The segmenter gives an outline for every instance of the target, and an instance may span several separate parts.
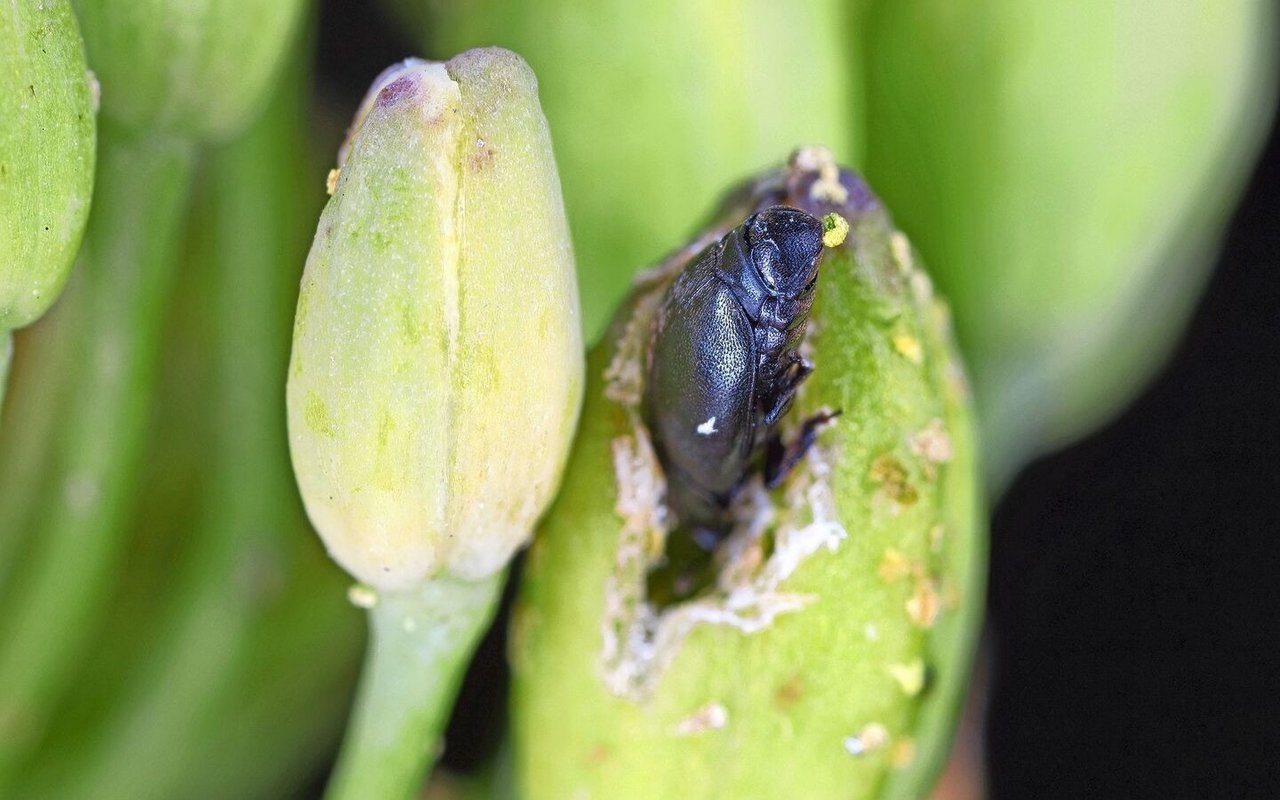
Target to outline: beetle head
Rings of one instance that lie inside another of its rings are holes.
[[[757,213],[746,222],[746,236],[754,266],[771,293],[781,296],[794,297],[813,281],[817,274],[819,257],[823,247],[821,221],[803,211],[783,206],[774,206]]]

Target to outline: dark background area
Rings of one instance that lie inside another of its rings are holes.
[[[1280,148],[1274,127],[1267,150],[1232,221],[1211,282],[1170,364],[1130,409],[1101,432],[1026,469],[993,511],[989,607],[992,686],[987,724],[989,780],[992,798],[1119,797],[1280,797],[1280,771],[1273,745],[1280,727],[1276,701],[1280,669],[1273,640],[1280,632],[1280,329]],[[416,50],[411,37],[364,3],[323,2],[318,65],[323,104],[345,120],[374,75]],[[494,753],[505,717],[506,681],[501,618],[481,647],[447,735],[446,766],[470,770]]]
[[[994,659],[987,733],[992,797],[1280,797],[1280,760],[1277,756],[1280,611],[1280,218],[1280,144],[1274,122],[1270,141],[1228,230],[1212,279],[1167,369],[1121,417],[1086,441],[1027,467],[994,510],[989,604]]]

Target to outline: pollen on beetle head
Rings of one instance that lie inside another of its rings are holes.
[[[823,239],[824,245],[831,248],[841,245],[845,240],[849,231],[849,225],[844,217],[831,211],[822,217]]]

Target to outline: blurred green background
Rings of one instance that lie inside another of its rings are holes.
[[[345,720],[361,645],[361,618],[345,601],[346,578],[325,558],[299,507],[285,449],[283,386],[295,292],[337,145],[366,85],[387,63],[416,52],[440,59],[471,46],[499,44],[521,52],[536,72],[554,141],[576,250],[587,337],[595,339],[635,272],[684,240],[731,183],[783,160],[796,145],[822,143],[866,175],[932,268],[953,309],[983,423],[983,449],[993,498],[1030,459],[1102,425],[1139,391],[1177,341],[1212,264],[1220,236],[1267,131],[1275,101],[1276,6],[1262,1],[1085,3],[701,0],[652,4],[485,0],[293,3],[174,0],[128,3],[74,2],[102,95],[96,184],[86,243],[62,299],[41,321],[20,331],[0,423],[0,797],[309,797],[322,782]],[[498,735],[493,697],[460,711],[451,741],[483,743],[448,755],[455,767],[475,766]],[[502,657],[499,632],[480,651],[475,681],[491,694]]]

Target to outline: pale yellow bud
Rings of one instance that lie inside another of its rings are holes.
[[[498,572],[525,541],[557,486],[578,413],[583,377],[582,341],[573,262],[551,143],[532,72],[518,56],[500,49],[481,49],[439,64],[411,60],[379,78],[355,123],[306,267],[298,304],[288,390],[289,429],[294,468],[308,512],[333,557],[359,580],[382,589],[403,589],[442,572],[475,580]]]

